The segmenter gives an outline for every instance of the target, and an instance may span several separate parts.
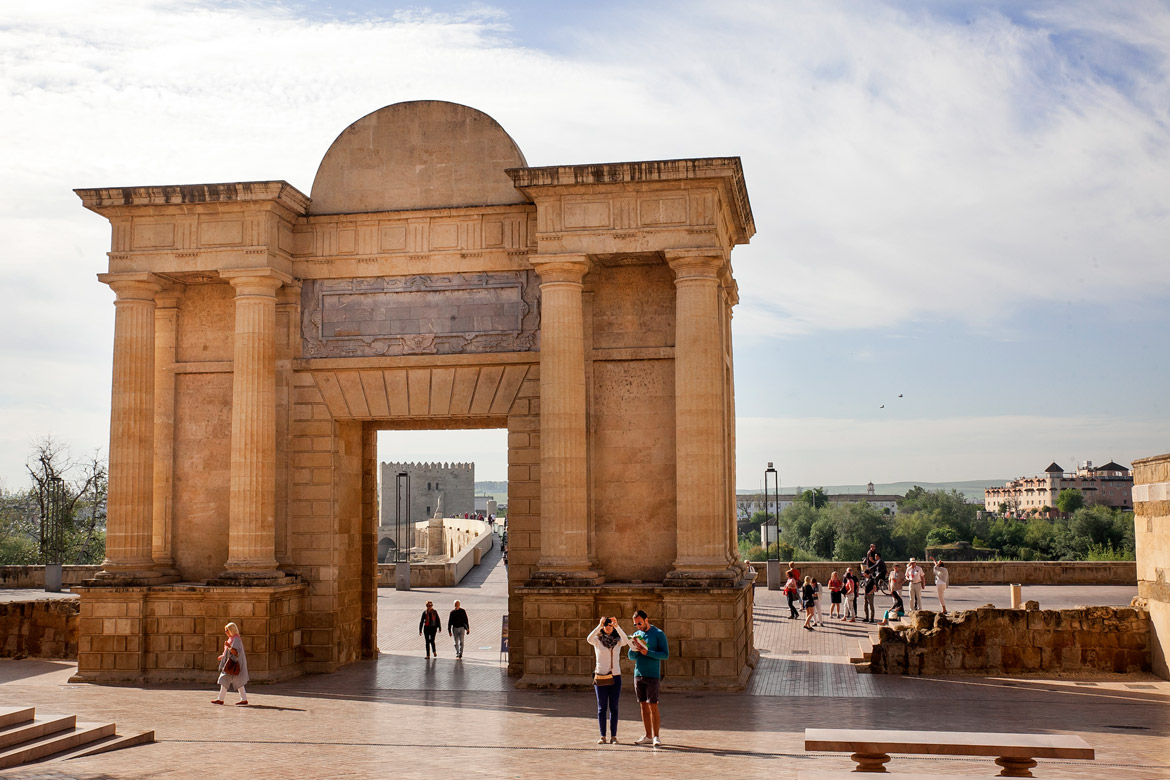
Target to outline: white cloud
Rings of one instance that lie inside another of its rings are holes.
[[[507,40],[507,15],[492,7],[453,17],[422,12],[342,21],[305,19],[290,2],[192,3],[175,0],[63,0],[0,5],[0,248],[6,278],[0,326],[11,335],[0,348],[4,430],[53,433],[82,452],[106,444],[112,298],[92,277],[103,268],[109,233],[105,221],[82,210],[71,188],[284,178],[308,192],[318,161],[335,136],[357,117],[399,100],[430,98],[463,102],[491,113],[516,139],[532,165],[741,154],[760,233],[734,257],[743,300],[735,319],[739,335],[791,335],[826,329],[875,328],[944,315],[960,319],[1025,305],[1038,298],[1115,304],[1170,292],[1164,244],[1170,228],[1167,49],[1170,13],[1160,5],[1136,6],[1123,15],[1099,11],[1092,4],[1047,6],[1035,25],[1022,26],[989,12],[964,25],[877,4],[849,5],[697,2],[624,9],[621,19],[542,52]],[[1073,31],[1145,50],[1126,94],[1060,52],[1049,32]],[[20,481],[25,447],[0,442],[0,476]]]

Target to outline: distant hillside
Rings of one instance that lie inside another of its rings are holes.
[[[940,483],[928,482],[911,482],[875,483],[875,493],[880,494],[892,494],[903,495],[916,485],[929,491],[942,490],[947,491],[956,490],[969,500],[977,500],[982,502],[985,488],[1005,485],[1009,479],[997,480],[972,480]],[[808,485],[800,486],[801,490],[810,488],[821,487],[829,494],[852,493],[864,493],[867,487],[864,483],[860,485]],[[781,487],[780,494],[795,494],[798,489]],[[748,490],[738,489],[736,493],[760,493],[759,489]]]
[[[507,481],[475,481],[474,485],[475,495],[489,495],[500,504],[507,504]]]

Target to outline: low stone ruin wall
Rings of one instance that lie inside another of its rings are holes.
[[[989,606],[947,615],[921,610],[908,615],[908,625],[881,628],[871,657],[870,671],[876,673],[915,675],[942,674],[1011,674],[1042,673],[1061,675],[1147,672],[1151,667],[1151,650],[1149,612],[1135,607],[1087,607],[1041,611],[1035,601],[1028,601],[1025,609],[1000,609]]]
[[[77,599],[55,599],[44,598],[34,601],[0,603],[0,658],[21,658],[76,659],[78,651],[79,603]]]
[[[1027,585],[1102,585],[1137,586],[1136,561],[978,561],[974,562],[946,561],[949,574],[949,585],[996,585],[1013,583]],[[827,582],[833,570],[844,576],[846,567],[853,566],[856,573],[857,563],[816,561],[796,563],[802,574],[814,576],[822,583]],[[757,587],[767,586],[767,563],[758,562],[753,564],[759,575],[756,581]],[[927,586],[934,586],[933,566],[929,561],[918,561],[924,570]],[[781,563],[781,577],[787,569],[787,561]],[[904,567],[907,561],[895,561]]]
[[[44,565],[23,566],[5,565],[0,567],[0,588],[9,589],[36,589],[45,588]],[[62,585],[66,588],[80,584],[85,580],[92,579],[100,570],[100,566],[64,565],[62,569]]]

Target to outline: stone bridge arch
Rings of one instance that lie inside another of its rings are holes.
[[[105,281],[116,293],[107,561],[82,592],[79,678],[94,681],[200,679],[213,667],[223,623],[234,619],[248,636],[252,677],[265,681],[324,671],[376,655],[377,517],[374,508],[376,431],[387,428],[507,428],[509,468],[511,673],[528,686],[586,681],[591,663],[582,639],[599,615],[645,608],[671,636],[671,682],[692,688],[742,686],[753,664],[751,584],[736,555],[731,310],[738,298],[729,260],[732,247],[749,241],[754,226],[738,157],[532,168],[504,129],[484,113],[457,104],[420,101],[387,106],[348,126],[327,151],[308,197],[283,181],[77,190],[85,206],[110,220],[113,238]]]

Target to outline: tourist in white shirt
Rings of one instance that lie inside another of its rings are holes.
[[[910,585],[910,608],[912,611],[921,609],[921,594],[925,581],[924,570],[917,564],[916,558],[911,557],[905,573],[906,579]]]
[[[594,675],[594,686],[598,706],[597,715],[600,732],[599,744],[606,744],[606,728],[607,714],[610,725],[610,734],[609,743],[617,744],[618,707],[621,690],[621,675],[620,660],[622,647],[630,646],[630,641],[614,617],[603,617],[597,626],[585,639],[594,647],[596,659]]]
[[[940,604],[940,611],[945,614],[947,610],[945,604],[944,593],[949,583],[949,574],[944,562],[940,559],[933,559],[933,570],[937,592]]]

